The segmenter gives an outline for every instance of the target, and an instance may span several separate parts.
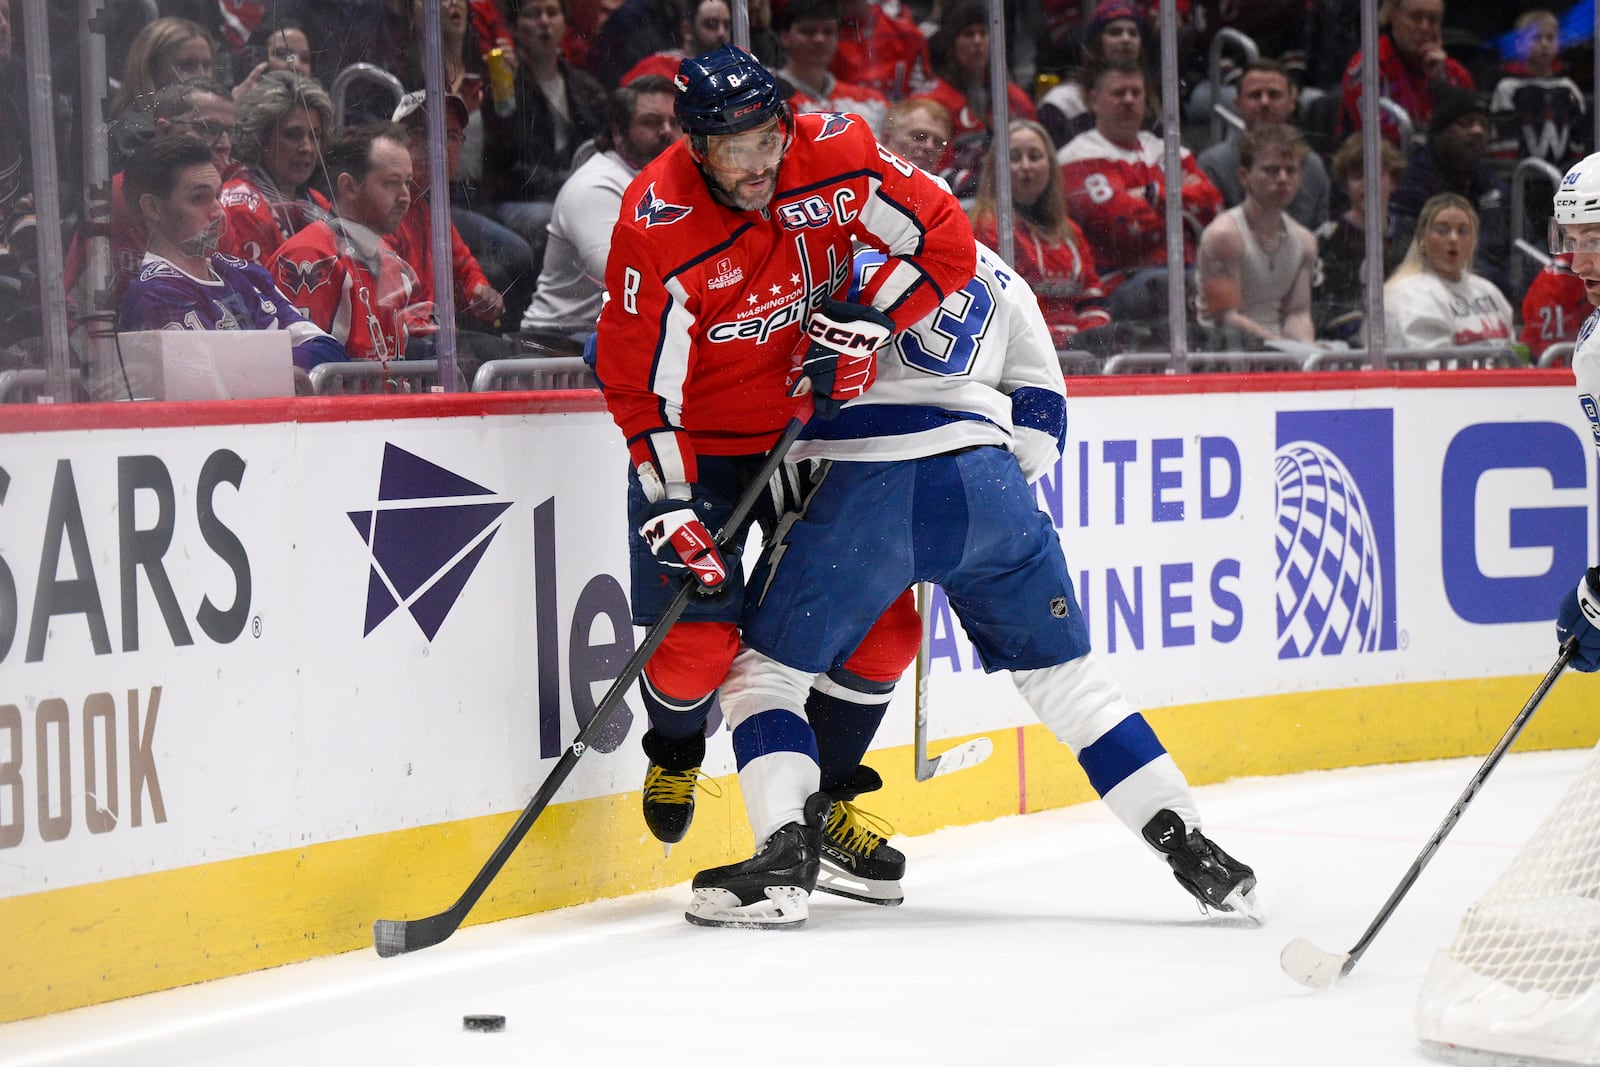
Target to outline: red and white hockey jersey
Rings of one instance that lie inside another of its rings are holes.
[[[972,278],[977,256],[970,227],[956,200],[929,176],[880,147],[860,120],[840,113],[797,116],[795,138],[778,171],[777,190],[766,211],[736,211],[716,202],[683,142],[675,145],[637,175],[624,195],[606,269],[607,299],[599,321],[598,368],[609,409],[622,430],[636,466],[648,464],[663,483],[693,483],[697,478],[697,455],[752,455],[770,447],[797,404],[786,396],[786,380],[800,353],[807,311],[827,295],[842,299],[850,284],[852,240],[878,248],[891,257],[859,297],[907,328]]]
[[[1088,238],[1100,276],[1109,293],[1128,271],[1166,265],[1165,186],[1163,171],[1164,147],[1161,138],[1142,130],[1134,146],[1115,144],[1097,130],[1090,130],[1074,138],[1058,152],[1069,212]],[[1194,264],[1198,235],[1224,205],[1221,193],[1201,171],[1193,154],[1184,148],[1181,153],[1185,264]]]
[[[331,203],[319,192],[307,188],[304,199],[282,192],[260,169],[246,165],[225,183],[218,198],[227,216],[227,232],[219,250],[239,258],[264,264],[284,241],[311,223],[331,216]]]
[[[419,302],[419,285],[413,269],[371,229],[346,220],[338,219],[310,225],[283,243],[266,263],[279,287],[303,315],[342,343],[350,359],[383,360],[401,358],[411,329],[425,321],[432,308]]]

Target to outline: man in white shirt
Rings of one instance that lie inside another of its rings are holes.
[[[671,146],[682,133],[674,112],[675,90],[666,78],[649,74],[613,91],[608,100],[608,125],[597,145],[598,150],[566,180],[555,200],[544,261],[533,299],[522,320],[523,337],[559,355],[577,355],[586,336],[594,331],[602,304],[605,270],[612,230],[620,213],[623,194],[637,172]]]

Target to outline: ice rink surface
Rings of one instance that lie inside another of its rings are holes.
[[[808,926],[789,932],[706,930],[684,922],[687,886],[462,930],[438,947],[385,961],[364,951],[0,1027],[0,1065],[320,1065],[865,1064],[1297,1065],[1431,1064],[1415,1043],[1412,1012],[1429,957],[1449,940],[1464,909],[1510,859],[1589,758],[1588,752],[1513,753],[1504,760],[1352,974],[1326,993],[1301,989],[1280,972],[1277,953],[1294,936],[1335,952],[1353,946],[1481,763],[1480,758],[1235,781],[1198,790],[1208,834],[1257,870],[1269,921],[1259,929],[1228,917],[1203,917],[1159,862],[1097,803],[897,840],[908,856],[905,905],[887,909],[816,894]],[[504,1033],[464,1032],[463,1014],[505,1014]]]

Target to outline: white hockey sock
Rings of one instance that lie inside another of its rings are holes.
[[[1199,814],[1186,779],[1141,714],[1132,707],[1117,682],[1094,652],[1078,659],[1045,669],[1011,672],[1015,684],[1046,727],[1075,753],[1094,787],[1118,819],[1137,834],[1155,813],[1164,808],[1172,810],[1190,830],[1200,828]]]
[[[821,787],[816,743],[803,709],[813,676],[782,665],[757,652],[744,648],[736,657],[721,690],[722,709],[733,733],[734,749],[748,817],[757,847],[784,824],[804,821],[804,804]]]

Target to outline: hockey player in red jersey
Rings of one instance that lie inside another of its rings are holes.
[[[607,300],[599,322],[597,369],[611,414],[625,435],[633,465],[629,482],[634,623],[652,625],[671,600],[676,575],[699,584],[708,595],[696,598],[645,668],[640,689],[652,725],[643,742],[650,761],[644,792],[645,820],[657,837],[671,844],[688,829],[711,699],[737,649],[743,578],[739,560],[742,532],[720,553],[711,539],[796,407],[793,395],[808,387],[823,418],[869,386],[876,371],[871,346],[923,316],[971,278],[977,258],[971,230],[956,201],[935,180],[880,147],[861,119],[833,113],[792,116],[772,75],[746,51],[727,45],[681,64],[675,110],[687,136],[640,172],[625,194],[606,269]],[[887,612],[850,658],[820,678],[807,713],[848,723],[838,749],[820,754],[824,789],[851,796],[877,786],[876,775],[859,764],[899,676],[913,658],[920,634],[909,592]],[[852,240],[870,244],[890,257],[856,304],[841,302],[850,282]],[[827,336],[869,338],[864,348],[834,348]],[[829,832],[848,839],[863,830],[842,825]],[[771,511],[757,519],[770,528]]]

